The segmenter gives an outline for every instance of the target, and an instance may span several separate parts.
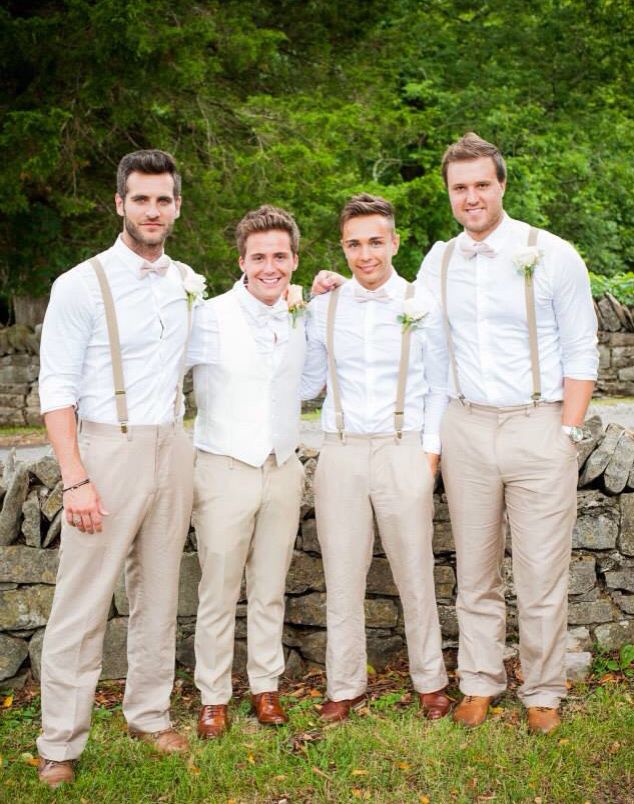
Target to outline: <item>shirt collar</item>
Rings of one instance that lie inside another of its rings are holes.
[[[498,255],[505,242],[511,233],[512,227],[512,220],[505,211],[503,212],[502,219],[496,228],[482,241],[488,244]],[[469,246],[477,242],[464,231],[459,235]]]
[[[137,254],[128,247],[123,240],[120,233],[111,249],[118,259],[138,277],[141,265],[145,262],[144,258]],[[159,257],[165,253],[163,252]]]
[[[260,319],[282,311],[288,311],[287,302],[281,297],[272,305],[266,305],[249,292],[244,281],[244,276],[234,284],[233,289],[237,294],[241,306],[256,319]]]
[[[400,300],[403,296],[403,289],[405,284],[405,280],[397,274],[393,267],[392,272],[386,283],[373,290],[384,290],[392,300]],[[353,276],[352,279],[345,285],[350,287],[351,291],[354,292],[354,287],[363,287]],[[371,294],[374,291],[368,291],[364,289]]]

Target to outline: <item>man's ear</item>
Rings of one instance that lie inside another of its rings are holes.
[[[175,200],[175,207],[176,211],[175,218],[176,219],[180,217],[181,206],[182,200],[182,196],[179,195]]]
[[[124,216],[124,199],[117,193],[115,193],[115,204],[116,210],[118,215],[122,217]]]
[[[295,254],[293,258],[294,266],[293,264],[292,272],[296,271],[296,270],[298,267],[299,262],[299,258],[298,254]]]
[[[243,257],[241,255],[239,258],[239,266],[242,272],[245,273],[246,273],[245,268],[245,262]]]
[[[394,232],[392,239],[393,250],[392,253],[393,256],[397,254],[399,249],[400,243],[400,236],[398,232]]]

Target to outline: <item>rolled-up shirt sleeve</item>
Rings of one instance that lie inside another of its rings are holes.
[[[441,311],[439,306],[429,291],[426,290],[426,304],[430,307],[424,329],[423,352],[426,379],[429,389],[425,397],[424,421],[422,442],[424,451],[437,454],[441,454],[440,424],[448,402],[447,388],[448,366],[448,353]]]
[[[85,353],[91,338],[94,324],[95,306],[92,296],[79,275],[74,271],[60,276],[53,286],[43,325],[40,352],[39,396],[42,414],[59,409],[76,406],[79,397]]]
[[[192,325],[188,346],[186,364],[187,369],[199,364],[213,364],[219,361],[219,327],[217,317],[211,305],[206,302],[195,307],[193,314]]]
[[[555,264],[553,272],[553,305],[558,327],[562,359],[563,376],[571,379],[582,380],[596,380],[598,375],[599,355],[597,345],[597,321],[592,298],[588,273],[585,265],[579,254],[568,243],[562,243],[560,249],[553,255]]]

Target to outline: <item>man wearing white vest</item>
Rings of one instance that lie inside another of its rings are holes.
[[[171,727],[169,709],[174,674],[176,617],[180,558],[188,528],[192,499],[193,451],[182,426],[182,380],[193,298],[205,286],[202,278],[165,255],[162,247],[181,209],[180,177],[170,154],[150,149],[129,154],[122,158],[117,173],[116,211],[123,218],[123,232],[112,247],[60,276],[54,284],[43,327],[39,392],[48,433],[61,468],[64,506],[59,567],[53,605],[44,639],[42,659],[42,734],[38,740],[40,780],[52,787],[74,780],[73,765],[87,741],[95,688],[101,672],[102,646],[114,589],[124,564],[130,612],[128,630],[128,673],[123,708],[130,736],[148,742],[162,753],[184,752],[188,742]]]
[[[236,237],[243,278],[228,292],[198,307],[188,362],[194,366],[194,387],[198,411],[195,426],[194,518],[202,573],[195,639],[196,662],[195,679],[203,701],[198,723],[198,735],[205,740],[218,737],[229,727],[227,708],[232,694],[231,678],[236,610],[243,573],[246,569],[248,612],[247,624],[248,670],[252,706],[261,724],[280,725],[287,721],[276,689],[285,665],[282,642],[285,581],[297,532],[304,471],[295,451],[299,441],[300,383],[306,348],[301,303],[290,310],[284,297],[298,262],[299,230],[291,214],[270,205],[248,213],[237,226]]]
[[[465,696],[453,714],[455,722],[474,727],[485,720],[490,702],[507,688],[503,657],[505,637],[505,604],[502,571],[507,516],[511,528],[514,578],[517,594],[523,684],[518,693],[528,712],[529,730],[546,734],[559,726],[558,704],[566,693],[565,659],[568,579],[572,531],[576,516],[577,464],[575,442],[582,438],[582,426],[598,369],[596,323],[586,266],[572,246],[554,235],[509,218],[502,206],[507,174],[499,149],[470,132],[447,149],[441,166],[454,217],[465,229],[454,241],[436,243],[424,260],[418,277],[441,301],[448,333],[451,400],[442,424],[443,472],[457,554],[460,687]]]
[[[308,399],[327,383],[327,394],[321,415],[325,438],[315,477],[315,503],[318,533],[324,563],[327,597],[327,652],[328,700],[320,710],[323,721],[342,721],[366,700],[367,668],[364,608],[366,577],[372,558],[374,517],[401,597],[412,679],[425,716],[435,720],[447,714],[451,700],[443,693],[447,682],[434,589],[432,544],[433,488],[440,450],[439,425],[446,403],[447,353],[439,308],[430,293],[421,287],[416,289],[396,273],[391,263],[399,244],[392,206],[383,198],[361,193],[345,205],[340,218],[342,248],[354,278],[328,296],[319,296],[311,302],[307,327],[308,349],[302,395]]]

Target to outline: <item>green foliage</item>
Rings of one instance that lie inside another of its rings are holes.
[[[402,244],[398,264],[405,276],[413,278],[423,254],[435,240],[448,238],[456,232],[437,167],[447,143],[471,128],[499,144],[509,159],[508,212],[574,241],[594,273],[608,276],[634,267],[634,199],[632,59],[634,8],[624,0],[603,3],[506,0],[445,0],[344,3],[334,0],[259,0],[206,0],[196,4],[180,0],[49,0],[44,3],[7,3],[0,10],[0,182],[0,276],[3,294],[45,292],[57,274],[111,243],[120,226],[112,204],[116,163],[125,152],[142,147],[163,147],[175,153],[184,176],[184,207],[170,251],[206,274],[212,294],[224,290],[237,272],[232,230],[245,211],[265,201],[287,206],[296,216],[304,234],[299,279],[305,282],[320,267],[342,268],[336,216],[345,197],[362,189],[383,194],[397,205]]]
[[[590,272],[590,278],[592,293],[593,297],[597,299],[608,293],[612,294],[616,299],[622,303],[630,306],[634,306],[634,272],[618,273],[612,276],[608,276],[600,275]]]
[[[597,651],[592,666],[592,672],[594,676],[599,678],[607,673],[620,673],[629,678],[634,677],[634,645],[629,643],[622,646],[618,652]]]

